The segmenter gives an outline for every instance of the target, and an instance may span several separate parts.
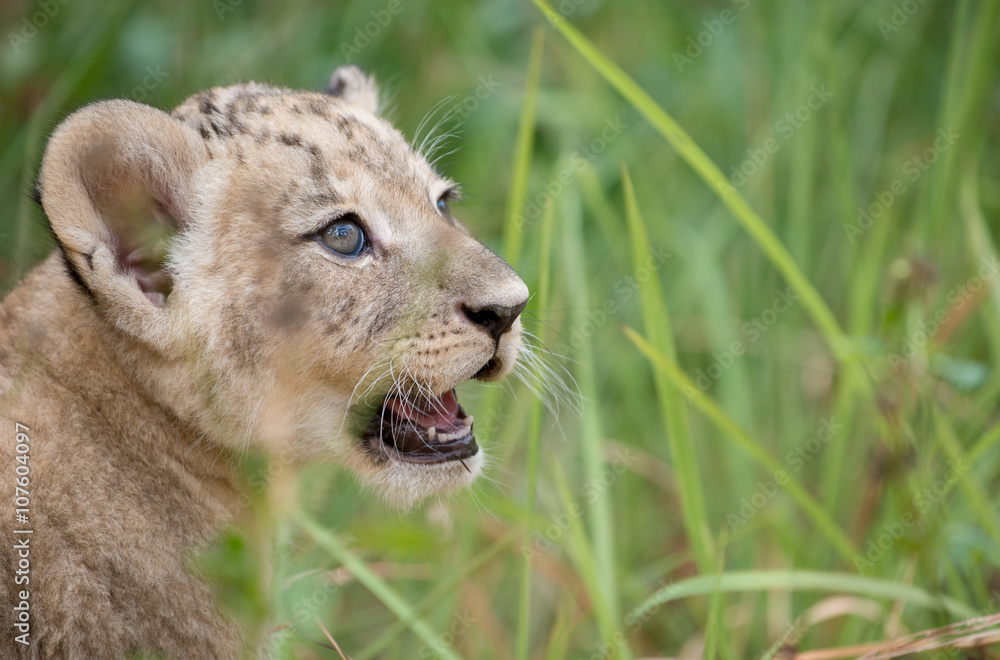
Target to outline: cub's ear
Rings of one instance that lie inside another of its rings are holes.
[[[337,68],[333,73],[325,92],[359,106],[373,114],[378,114],[379,107],[378,96],[378,91],[374,78],[366,75],[357,67],[353,65],[345,65]]]
[[[39,183],[43,205],[72,276],[91,293],[101,311],[120,328],[142,340],[156,345],[167,340],[168,318],[167,298],[172,284],[165,263],[168,238],[190,221],[192,176],[209,157],[204,143],[194,130],[159,110],[130,101],[115,100],[96,103],[74,113],[59,126],[50,140],[43,159]]]

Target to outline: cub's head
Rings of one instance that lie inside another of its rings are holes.
[[[337,69],[325,93],[291,91],[252,83],[198,93],[170,114],[129,101],[98,102],[75,113],[56,130],[47,148],[39,184],[43,203],[72,277],[121,349],[130,370],[169,408],[201,433],[236,450],[258,445],[291,462],[323,457],[347,464],[386,499],[405,506],[427,495],[470,483],[484,460],[473,433],[473,417],[457,402],[454,387],[468,379],[501,380],[517,360],[521,332],[519,315],[529,296],[525,285],[504,261],[476,240],[452,215],[448,205],[457,195],[456,185],[439,174],[394,128],[376,114],[376,91],[371,80],[354,67]]]

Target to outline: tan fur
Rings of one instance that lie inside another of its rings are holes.
[[[260,641],[254,631],[242,631],[218,611],[209,588],[189,569],[189,559],[248,509],[234,466],[249,448],[265,450],[288,465],[319,459],[346,465],[389,502],[406,507],[427,495],[467,485],[482,468],[482,451],[465,464],[410,465],[363,449],[359,429],[391,388],[439,394],[474,376],[497,380],[510,371],[519,349],[520,320],[496,341],[462,312],[462,307],[519,306],[528,292],[509,266],[436,209],[437,198],[449,186],[394,128],[375,115],[377,95],[372,81],[352,67],[336,71],[327,93],[297,92],[254,84],[207,90],[168,114],[127,100],[96,103],[73,114],[53,134],[44,158],[39,189],[59,247],[0,306],[0,489],[13,493],[15,422],[30,427],[32,644],[27,649],[12,642],[15,556],[6,540],[0,553],[0,657],[114,658],[142,650],[184,659],[236,657]],[[354,260],[340,258],[305,236],[343,210],[363,218],[376,248]],[[166,264],[173,285],[168,296],[142,289],[121,259],[131,248],[156,249],[158,233],[177,224]],[[0,498],[0,519],[8,531],[15,524],[12,497]],[[496,368],[479,372],[492,357]]]

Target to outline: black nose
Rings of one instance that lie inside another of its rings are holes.
[[[508,331],[525,306],[527,301],[513,306],[488,305],[476,308],[472,308],[463,304],[462,309],[468,319],[485,330],[497,341],[504,333]]]

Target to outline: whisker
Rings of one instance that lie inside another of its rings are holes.
[[[449,116],[446,112],[426,133],[416,150],[418,154],[426,158],[426,153],[425,148],[429,140],[432,140],[435,133],[445,122],[449,120]],[[414,143],[418,138],[420,133],[430,119],[437,115],[437,114],[445,104],[456,98],[456,95],[451,95],[438,102],[428,113],[419,125],[414,137]]]

